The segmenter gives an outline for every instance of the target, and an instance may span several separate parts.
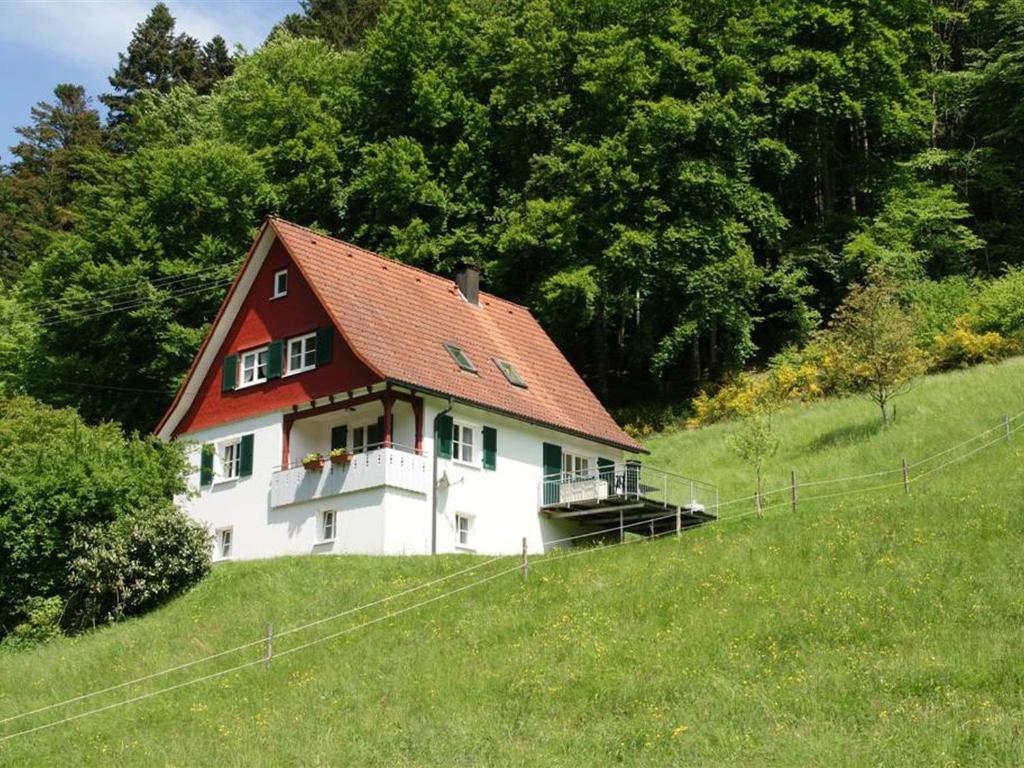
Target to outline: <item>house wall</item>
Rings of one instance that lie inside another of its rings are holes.
[[[353,352],[338,332],[333,339],[331,362],[314,370],[227,392],[221,392],[222,364],[227,355],[261,346],[272,340],[290,338],[334,324],[278,239],[271,245],[250,289],[206,376],[200,384],[195,400],[175,430],[176,436],[290,407],[293,403],[305,403],[335,393],[360,388],[380,380]],[[286,296],[273,299],[273,274],[280,269],[288,269],[288,288]]]
[[[429,554],[431,537],[431,495],[391,487],[376,488],[274,508],[270,508],[270,479],[280,465],[283,410],[191,432],[180,439],[192,441],[190,456],[194,470],[188,481],[193,496],[179,500],[188,513],[214,530],[230,526],[233,530],[233,560],[305,553]],[[474,462],[470,464],[449,459],[438,461],[438,478],[445,478],[438,491],[437,552],[471,551],[486,554],[518,554],[525,536],[531,553],[542,553],[554,541],[580,532],[580,526],[570,521],[553,521],[539,514],[539,487],[543,471],[543,443],[549,442],[591,458],[604,457],[621,462],[623,451],[457,403],[451,411],[454,420],[474,427]],[[254,434],[253,476],[199,487],[199,445],[247,434]],[[332,424],[359,421],[380,403],[371,403],[352,412],[297,421],[292,429],[293,459],[311,451],[327,451]],[[447,404],[442,399],[426,397],[424,407],[424,451],[428,462],[434,451],[433,419]],[[411,406],[400,401],[393,412],[397,443],[411,444],[414,430]],[[497,429],[496,470],[482,469],[482,429],[485,425]],[[319,543],[321,511],[336,509],[338,534],[334,543]],[[468,547],[460,547],[456,541],[455,514],[467,514],[472,520]]]
[[[456,542],[455,517],[463,513],[472,516],[469,550],[487,554],[515,553],[522,550],[522,538],[526,536],[529,553],[540,553],[549,548],[551,542],[580,532],[579,524],[568,521],[552,520],[539,514],[539,487],[543,474],[543,443],[552,443],[595,460],[600,456],[620,462],[625,454],[620,450],[468,406],[455,404],[450,415],[457,421],[473,425],[477,452],[473,466],[453,460],[438,460],[438,476],[449,478],[448,487],[442,482],[438,490],[437,548],[439,552],[465,551]],[[481,465],[482,443],[480,430],[484,425],[497,429],[497,457],[495,470],[484,470]],[[433,452],[433,419],[447,404],[439,399],[428,399],[424,416],[425,445]]]

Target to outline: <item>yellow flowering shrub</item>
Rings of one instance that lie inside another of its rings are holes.
[[[932,349],[936,367],[941,368],[961,367],[1000,360],[1019,351],[1019,345],[1014,341],[1003,337],[1000,333],[993,331],[979,333],[971,329],[963,317],[956,322],[953,331],[935,336]]]

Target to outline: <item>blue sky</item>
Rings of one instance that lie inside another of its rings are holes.
[[[96,96],[109,89],[107,78],[117,64],[117,53],[125,50],[136,25],[144,19],[157,0],[0,0],[0,162],[10,161],[9,146],[18,140],[13,128],[30,122],[30,109],[37,101],[49,99],[56,83],[69,82],[84,85],[96,104]],[[165,0],[177,22],[177,29],[188,33],[203,42],[220,33],[231,48],[239,42],[250,50],[262,42],[273,25],[289,12],[298,9],[298,0],[209,0],[205,2]]]

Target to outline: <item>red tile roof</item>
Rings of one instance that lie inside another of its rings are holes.
[[[268,221],[357,356],[384,379],[439,394],[629,450],[644,451],[641,445],[622,431],[526,308],[481,291],[478,307],[466,302],[452,280],[414,268],[274,217]],[[441,344],[448,341],[464,349],[479,373],[462,372]],[[526,389],[510,385],[492,358],[509,360],[528,384]]]

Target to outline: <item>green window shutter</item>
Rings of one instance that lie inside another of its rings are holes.
[[[267,378],[272,379],[281,378],[283,366],[284,344],[282,340],[275,340],[270,342],[268,346],[267,367]]]
[[[213,444],[205,444],[201,446],[200,459],[200,486],[203,487],[211,484],[213,480],[214,456],[214,448]]]
[[[240,450],[239,473],[239,477],[248,477],[252,475],[253,467],[253,457],[254,435],[250,433],[242,436],[240,442]]]
[[[562,450],[560,446],[547,443],[543,443],[543,475],[544,479],[543,496],[543,503],[546,505],[558,503],[559,499],[560,474],[562,470]]]
[[[496,470],[497,433],[495,428],[486,426],[482,428],[483,448],[483,458],[482,465],[485,470]]]
[[[331,428],[331,450],[339,449],[344,449],[347,447],[348,437],[348,425],[342,425]]]
[[[436,423],[436,428],[437,432],[435,438],[437,444],[435,448],[438,457],[444,459],[450,459],[452,455],[453,421],[451,415],[442,415],[437,418]]]
[[[229,355],[224,358],[223,364],[222,387],[222,392],[226,392],[233,391],[237,385],[237,373],[238,355]]]
[[[327,326],[318,329],[316,333],[316,363],[317,367],[330,363],[332,358],[332,344],[334,333],[333,326]]]

